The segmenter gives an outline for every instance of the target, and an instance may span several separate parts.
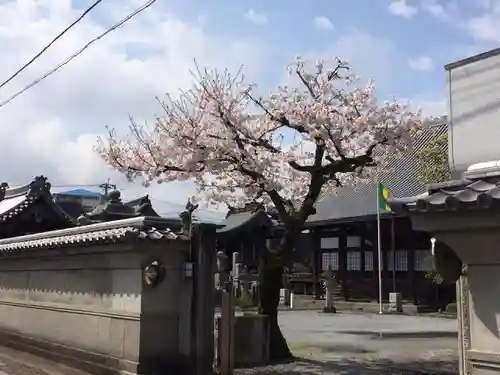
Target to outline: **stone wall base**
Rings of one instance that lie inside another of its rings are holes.
[[[166,359],[166,366],[156,371],[153,369],[148,369],[136,362],[112,357],[72,347],[34,338],[12,332],[0,330],[0,342],[2,346],[9,347],[16,350],[25,352],[60,363],[97,375],[166,375],[189,374],[192,370],[189,366],[184,358],[172,358],[170,362]]]

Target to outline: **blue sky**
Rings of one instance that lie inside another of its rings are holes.
[[[179,16],[191,22],[204,18],[204,27],[209,33],[222,37],[244,37],[264,40],[275,49],[259,82],[271,85],[276,82],[282,65],[298,54],[318,53],[337,54],[350,60],[358,74],[375,78],[380,96],[395,96],[413,99],[417,102],[443,100],[445,93],[445,64],[478,52],[495,47],[500,40],[499,35],[500,26],[496,26],[492,20],[500,19],[496,0],[461,0],[457,1],[421,0],[392,1],[388,0],[371,0],[332,1],[316,0],[232,1],[216,0],[210,1],[186,0],[171,3],[171,9]]]

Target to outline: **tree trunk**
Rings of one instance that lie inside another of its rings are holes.
[[[268,316],[270,327],[270,359],[274,361],[279,360],[288,359],[293,356],[282,333],[278,324],[278,308],[280,296],[280,288],[282,287],[283,267],[270,256],[263,259],[259,270],[260,302],[259,312],[264,315]]]

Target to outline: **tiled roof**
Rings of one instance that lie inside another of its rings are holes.
[[[413,196],[426,192],[426,187],[420,178],[422,171],[418,157],[417,150],[424,146],[437,137],[447,133],[447,123],[442,124],[430,124],[419,133],[413,140],[413,149],[406,152],[402,155],[393,157],[388,163],[387,171],[380,175],[380,181],[390,192],[393,197],[404,197]],[[350,187],[340,188],[335,195],[325,197],[316,204],[317,212],[308,219],[309,224],[318,224],[322,222],[349,220],[361,217],[376,215],[378,200],[376,182],[363,184],[354,188]]]
[[[69,216],[75,220],[84,212],[83,206],[80,202],[76,201],[70,201],[72,200],[63,201],[58,200],[54,202]]]
[[[89,225],[85,226],[47,232],[0,240],[0,252],[12,252],[39,249],[55,248],[63,246],[86,246],[98,244],[116,243],[141,240],[184,240],[188,239],[186,236],[175,233],[172,228],[179,227],[179,219],[175,223],[167,220],[156,219],[152,221],[147,218],[141,217]]]
[[[228,214],[227,218],[219,224],[223,227],[217,229],[217,233],[223,234],[226,233],[233,233],[239,230],[252,230],[255,226],[264,227],[272,227],[272,221],[265,211],[258,209],[257,211],[243,212],[239,212],[231,214]]]
[[[462,180],[455,180],[437,184],[431,185],[427,193],[417,196],[389,200],[392,209],[399,212],[412,211],[418,211],[422,212],[431,211],[456,211],[486,209],[498,208],[500,201],[500,169],[496,168],[486,171],[487,170],[465,172]]]
[[[48,205],[59,215],[65,219],[70,223],[72,223],[72,219],[58,206],[53,201],[50,192],[51,185],[44,176],[39,176],[28,184],[17,188],[9,188],[7,183],[0,184],[0,223],[5,222],[25,211],[28,207],[39,199],[45,199]]]
[[[145,195],[145,196],[140,197],[130,201],[124,202],[125,205],[128,206],[132,207],[135,211],[139,212],[144,216],[159,217],[160,215],[156,212],[152,206],[151,199],[150,201],[149,195]]]

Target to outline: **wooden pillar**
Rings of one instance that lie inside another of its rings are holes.
[[[410,293],[412,297],[414,305],[418,303],[417,298],[415,278],[415,264],[416,240],[416,234],[413,230],[409,219],[404,218],[409,222],[405,222],[405,231],[407,232],[408,236],[408,278],[410,289]]]
[[[321,289],[319,283],[319,275],[321,271],[321,258],[320,260],[321,252],[321,229],[316,229],[312,231],[313,238],[312,239],[312,246],[313,250],[311,255],[312,257],[312,264],[313,292],[315,299],[319,300],[321,296]]]
[[[215,243],[215,230],[214,226],[205,225],[193,226],[192,240],[194,264],[193,275],[193,303],[192,311],[193,325],[194,329],[192,331],[194,341],[192,346],[195,371],[195,375],[208,375],[213,373],[213,364],[215,351],[214,338],[214,325],[215,295],[214,291],[215,279],[216,254]]]
[[[360,264],[361,269],[360,271],[363,276],[363,280],[364,278],[365,266],[365,252],[366,244],[365,246],[366,230],[366,223],[362,223],[364,224],[357,226],[357,235],[359,236],[360,242],[361,262],[361,266]]]
[[[348,301],[348,297],[347,282],[349,276],[347,269],[347,239],[345,227],[341,227],[339,234],[339,270],[341,285],[342,295],[345,301]]]
[[[379,269],[378,260],[378,251],[377,232],[376,225],[377,227],[376,219],[370,223],[372,224],[368,233],[370,241],[372,244],[371,248],[372,250],[372,261],[373,265],[372,276],[373,280],[372,284],[373,286],[372,290],[373,296],[372,294],[373,300],[378,301],[379,297],[378,278],[378,267]]]

